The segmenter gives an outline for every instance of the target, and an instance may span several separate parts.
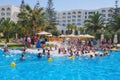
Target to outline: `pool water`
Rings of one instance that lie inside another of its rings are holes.
[[[26,57],[25,61],[21,61],[19,60],[20,54],[13,55],[11,56],[7,56],[3,55],[3,53],[0,49],[0,80],[120,80],[120,51],[115,51],[109,52],[109,54],[108,56],[96,57],[92,58],[86,57],[77,57],[73,60],[67,57],[53,57],[52,56],[53,60],[52,62],[48,62],[48,61],[45,55],[40,59],[37,58],[35,54],[28,54],[24,57]],[[16,64],[16,67],[11,67],[10,64],[13,60]]]

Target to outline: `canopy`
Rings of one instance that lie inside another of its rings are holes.
[[[95,38],[95,37],[88,34],[84,35],[86,38]]]
[[[68,35],[63,35],[63,34],[58,37],[66,37]]]
[[[76,35],[72,34],[68,35],[65,37],[78,37]]]
[[[36,34],[40,35],[52,35],[52,34],[48,32],[43,31]]]
[[[84,34],[86,35],[78,35],[78,37],[90,38],[95,38],[95,37],[88,34]]]
[[[72,34],[68,35],[61,35],[58,37],[64,37],[68,38],[73,37],[78,37],[76,35]]]

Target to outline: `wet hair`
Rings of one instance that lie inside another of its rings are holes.
[[[39,52],[37,57],[40,58],[42,57],[42,54],[40,53]]]

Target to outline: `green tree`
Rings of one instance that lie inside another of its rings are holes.
[[[115,32],[119,31],[120,29],[120,14],[116,14],[118,15],[114,16],[114,20],[109,22],[110,27],[108,28]]]
[[[8,19],[4,19],[1,24],[3,26],[0,26],[0,28],[2,32],[6,38],[6,41],[9,42],[9,38],[12,34],[15,29],[15,27],[16,27],[14,22],[12,20]]]
[[[46,13],[43,12],[43,8],[38,8],[40,7],[35,6],[33,10],[29,5],[25,5],[25,10],[20,12],[18,15],[19,19],[18,23],[21,27],[22,29],[25,28],[24,30],[27,30],[25,32],[26,34],[30,34],[34,35],[37,31],[39,31],[41,26],[44,27],[43,25],[44,25],[46,20],[44,19],[46,19],[44,14]]]
[[[48,17],[49,25],[53,25],[51,26],[55,25],[56,19],[55,10],[54,12],[53,4],[53,0],[48,0],[48,2],[46,10],[46,14]]]
[[[0,20],[0,32],[2,32],[2,28],[1,30],[3,22],[5,20],[1,19]]]
[[[76,25],[72,25],[72,33],[74,34],[78,34],[77,31],[77,26]]]
[[[80,27],[78,27],[78,29],[80,32],[80,34],[83,34],[84,32],[84,27],[82,26]]]
[[[102,16],[101,17],[101,13],[100,15],[97,11],[97,13],[93,13],[95,14],[89,16],[89,19],[85,21],[85,26],[87,27],[87,31],[89,32],[93,32],[91,33],[94,34],[103,27],[104,27],[104,20]]]
[[[68,34],[71,34],[72,24],[67,24],[66,28],[69,30],[67,30]]]
[[[47,31],[51,32],[54,28],[54,30],[58,29],[56,27],[56,16],[53,6],[53,0],[48,0],[47,8],[46,9],[46,13],[48,24],[47,28],[46,26],[46,31]]]
[[[60,31],[56,29],[57,30],[52,30],[51,32],[54,36],[58,36],[62,33]]]

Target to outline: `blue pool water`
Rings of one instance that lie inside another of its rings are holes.
[[[110,54],[109,56],[99,57],[92,58],[86,57],[78,57],[73,60],[72,60],[67,57],[53,57],[53,61],[52,62],[48,62],[47,58],[45,56],[40,59],[37,58],[35,54],[28,54],[24,57],[26,57],[26,60],[24,61],[19,61],[20,54],[15,55],[11,56],[4,56],[1,50],[0,51],[0,80],[120,80],[120,51],[113,51],[108,53]],[[13,61],[17,63],[16,67],[10,67],[10,63]],[[32,56],[33,57],[28,57],[28,55]]]

